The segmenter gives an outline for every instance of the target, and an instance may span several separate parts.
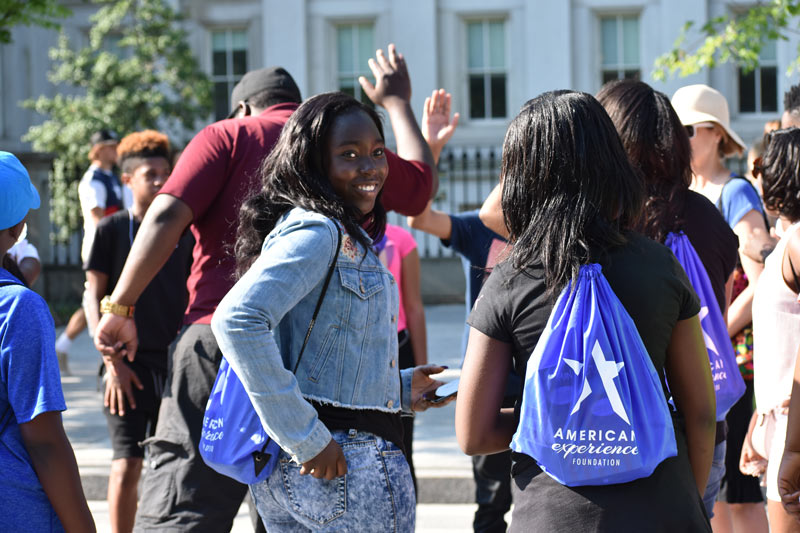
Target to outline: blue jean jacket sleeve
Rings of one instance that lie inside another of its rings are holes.
[[[319,419],[313,406],[304,399],[294,375],[290,369],[286,369],[277,344],[274,331],[281,318],[323,281],[330,264],[336,258],[337,227],[328,219],[320,215],[281,223],[266,240],[260,256],[223,299],[215,312],[211,326],[223,354],[239,377],[267,433],[300,464],[310,460],[323,450],[330,440],[330,432]]]

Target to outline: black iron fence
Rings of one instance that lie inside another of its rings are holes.
[[[443,152],[439,165],[439,189],[433,203],[433,208],[446,213],[457,213],[478,209],[494,186],[499,182],[500,147],[457,147]],[[417,242],[421,258],[431,258],[453,257],[455,253],[442,245],[439,239],[417,230],[411,230]],[[388,219],[390,223],[409,229],[405,217],[390,212]]]

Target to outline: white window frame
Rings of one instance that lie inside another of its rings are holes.
[[[607,72],[616,71],[617,79],[623,79],[625,76],[625,71],[638,70],[640,80],[642,76],[642,39],[641,35],[642,25],[641,23],[642,19],[640,12],[626,12],[604,13],[602,12],[597,14],[597,38],[599,57],[599,82],[601,86],[604,84],[604,74]],[[636,20],[638,27],[638,33],[637,52],[638,60],[636,64],[628,64],[624,63],[624,40],[623,19],[632,18]],[[609,63],[604,63],[603,48],[602,23],[604,19],[614,19],[616,23],[616,30],[618,57],[618,62],[613,64]]]
[[[463,19],[464,65],[465,65],[464,92],[466,105],[465,114],[469,121],[481,123],[494,122],[505,122],[509,117],[508,107],[509,103],[509,62],[508,17],[501,15],[496,16],[488,15],[481,17],[469,17]],[[503,67],[499,68],[489,66],[489,34],[488,25],[492,22],[501,22],[503,26],[504,52]],[[483,47],[482,45],[484,68],[469,68],[469,55],[468,44],[469,34],[468,25],[481,22],[482,26]],[[481,118],[471,117],[470,77],[474,75],[483,75],[484,87],[484,104],[485,116]],[[501,117],[492,117],[491,95],[491,75],[501,74],[505,76],[505,108]]]
[[[228,110],[232,109],[233,104],[230,100],[230,96],[233,88],[240,79],[242,75],[235,75],[233,72],[233,33],[240,32],[244,34],[246,46],[245,51],[245,73],[249,71],[251,59],[251,52],[249,46],[249,33],[248,28],[239,26],[233,26],[229,27],[217,27],[208,29],[209,41],[209,76],[214,88],[217,83],[224,82],[227,84]],[[220,33],[225,33],[225,39],[226,69],[226,74],[214,74],[214,35]],[[216,114],[216,108],[211,112]]]
[[[359,69],[359,61],[358,54],[359,46],[357,27],[369,25],[372,28],[373,38],[370,49],[376,49],[375,40],[376,21],[372,19],[360,20],[332,21],[334,42],[333,48],[334,62],[334,85],[338,91],[342,89],[341,81],[345,78],[353,78],[354,98],[365,103],[370,99],[365,95],[358,80],[359,76],[364,76],[368,79],[373,79],[373,74],[366,63]],[[353,63],[356,67],[353,71],[345,72],[340,69],[340,61],[338,50],[339,31],[344,28],[350,28],[353,32],[353,48],[351,52],[353,55]]]

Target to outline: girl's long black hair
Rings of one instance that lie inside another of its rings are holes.
[[[548,294],[553,297],[572,279],[576,278],[581,266],[593,260],[603,251],[626,242],[623,231],[637,221],[643,200],[643,185],[638,173],[630,164],[614,127],[603,107],[590,94],[570,91],[546,92],[527,102],[509,127],[504,142],[501,171],[503,187],[502,208],[513,246],[510,259],[517,273],[536,264],[543,265]]]
[[[299,207],[322,214],[332,219],[340,221],[349,235],[368,249],[371,242],[359,231],[362,226],[373,240],[381,239],[385,229],[386,215],[379,193],[373,212],[363,215],[357,208],[345,205],[332,188],[324,163],[324,155],[330,130],[336,118],[348,113],[363,111],[373,120],[383,139],[384,134],[380,117],[373,109],[344,93],[332,92],[318,95],[308,99],[293,113],[285,125],[273,150],[264,161],[260,170],[262,188],[243,202],[240,211],[236,242],[234,249],[237,265],[237,275],[241,276],[252,264],[260,253],[264,239],[274,227],[278,219],[288,210]]]
[[[682,216],[691,180],[691,147],[687,132],[666,95],[655,90],[644,82],[631,80],[619,80],[605,84],[597,94],[598,101],[604,106],[616,128],[630,161],[641,173],[644,179],[647,197],[642,215],[636,226],[637,230],[659,242],[663,242],[669,232],[679,230],[683,222]]]

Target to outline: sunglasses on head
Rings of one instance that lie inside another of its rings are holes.
[[[688,135],[689,139],[695,137],[698,128],[714,129],[714,124],[709,122],[704,123],[700,123],[691,125],[686,125],[684,126]]]

